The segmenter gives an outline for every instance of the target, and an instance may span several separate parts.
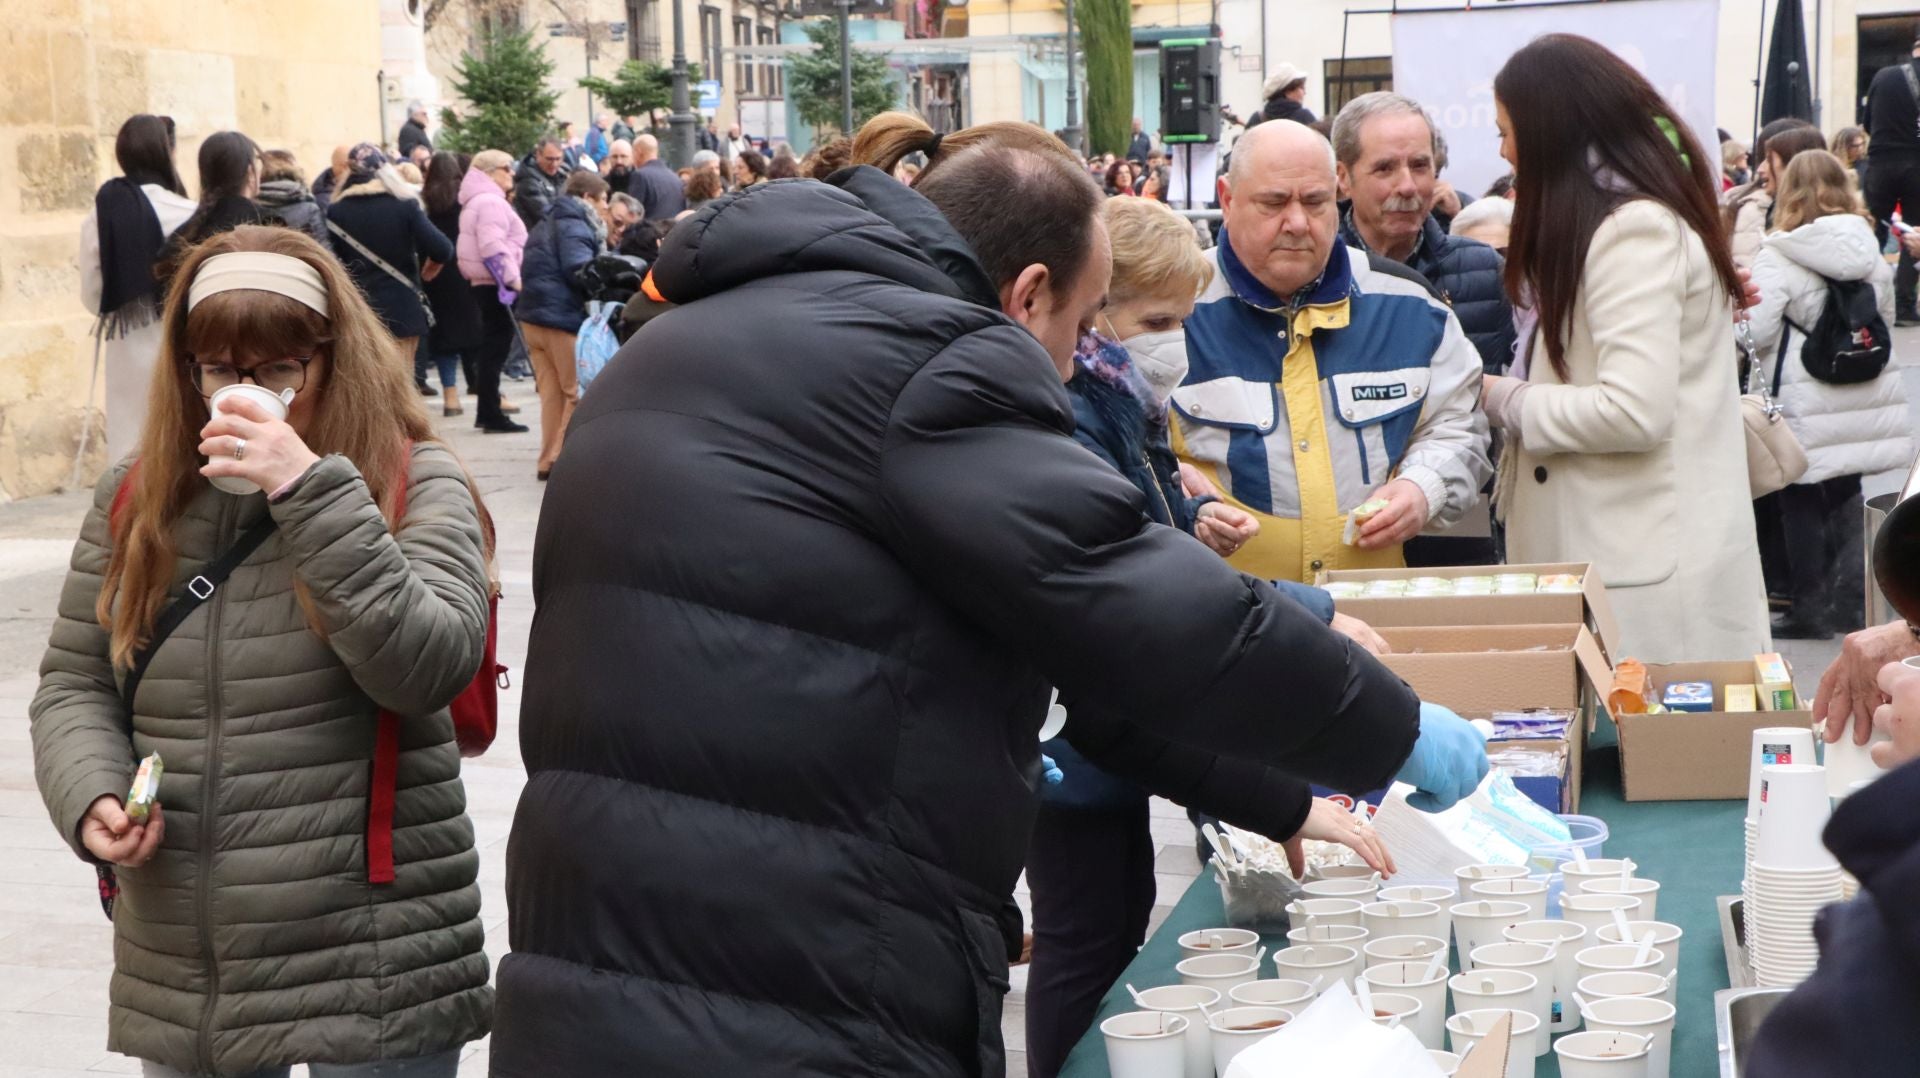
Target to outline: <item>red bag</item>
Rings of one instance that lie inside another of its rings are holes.
[[[490,584],[488,621],[481,665],[473,679],[449,705],[461,756],[471,757],[483,754],[496,737],[498,712],[497,689],[510,687],[506,666],[497,662],[497,610],[500,592],[497,584]],[[370,883],[391,883],[395,878],[393,859],[393,821],[396,795],[401,717],[384,709],[379,712],[370,784],[367,838],[368,876]],[[404,517],[408,495],[404,474],[397,493],[396,520]],[[485,523],[489,553],[495,544],[490,523]]]

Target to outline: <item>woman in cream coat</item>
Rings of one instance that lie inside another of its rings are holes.
[[[1602,46],[1572,35],[1548,35],[1514,54],[1495,82],[1503,154],[1521,177],[1507,270],[1510,290],[1532,297],[1537,324],[1524,327],[1515,377],[1487,379],[1486,411],[1508,437],[1499,490],[1512,562],[1592,562],[1608,588],[1624,639],[1613,642],[1614,655],[1659,662],[1744,659],[1771,646],[1746,470],[1744,437],[1733,361],[1733,297],[1742,290],[1719,227],[1708,156],[1647,81]]]

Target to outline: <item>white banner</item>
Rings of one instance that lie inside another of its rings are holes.
[[[1509,56],[1535,38],[1554,31],[1583,35],[1606,45],[1650,80],[1709,151],[1711,168],[1718,162],[1715,120],[1715,44],[1718,33],[1718,0],[1615,0],[1607,3],[1551,4],[1509,8],[1494,4],[1463,11],[1402,11],[1392,16],[1393,88],[1423,105],[1448,143],[1450,163],[1444,177],[1465,193],[1476,195],[1511,170],[1499,156],[1492,81]]]

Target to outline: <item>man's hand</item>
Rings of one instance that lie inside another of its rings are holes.
[[[1899,234],[1901,246],[1909,256],[1920,257],[1920,231],[1906,231]]]
[[[1297,832],[1283,843],[1291,872],[1296,879],[1303,877],[1305,872],[1303,841],[1308,839],[1345,845],[1359,854],[1363,862],[1385,877],[1390,877],[1397,869],[1390,854],[1377,834],[1366,821],[1329,799],[1314,796],[1308,817]]]
[[[1223,558],[1232,556],[1248,541],[1259,533],[1260,527],[1258,520],[1246,512],[1223,502],[1207,502],[1200,507],[1195,527],[1195,536]]]
[[[80,836],[83,846],[101,861],[123,867],[134,868],[145,864],[158,848],[164,835],[164,822],[159,802],[152,806],[148,820],[143,824],[132,821],[126,814],[119,797],[104,794],[90,805],[80,824]]]
[[[1374,550],[1401,544],[1419,534],[1429,521],[1429,506],[1426,496],[1419,486],[1408,480],[1397,479],[1387,483],[1369,495],[1368,500],[1380,499],[1388,502],[1387,506],[1366,520],[1360,530],[1357,545],[1360,549]]]
[[[1821,678],[1813,707],[1814,721],[1824,724],[1824,739],[1831,744],[1844,735],[1851,721],[1855,744],[1866,745],[1871,739],[1876,709],[1887,701],[1878,681],[1884,666],[1920,653],[1920,644],[1903,620],[1846,635],[1839,657],[1830,665]]]
[[[1442,180],[1436,182],[1430,209],[1448,217],[1457,216],[1461,211],[1462,207],[1459,195],[1451,184]]]
[[[1871,753],[1874,763],[1884,769],[1892,769],[1920,757],[1920,672],[1899,663],[1889,663],[1881,668],[1877,680],[1878,689],[1890,700],[1876,709],[1875,725],[1892,740],[1874,744]]]
[[[1329,625],[1333,630],[1351,639],[1367,651],[1376,656],[1391,654],[1392,650],[1389,644],[1367,623],[1357,618],[1336,611]]]

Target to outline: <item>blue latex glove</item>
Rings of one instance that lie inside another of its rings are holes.
[[[1396,778],[1415,787],[1417,792],[1407,798],[1411,806],[1427,812],[1444,811],[1472,793],[1489,771],[1485,739],[1471,724],[1443,706],[1422,701],[1419,713],[1420,732],[1411,754]]]
[[[1064,773],[1058,766],[1054,759],[1043,753],[1041,757],[1044,781],[1050,785],[1056,785],[1063,781]]]

